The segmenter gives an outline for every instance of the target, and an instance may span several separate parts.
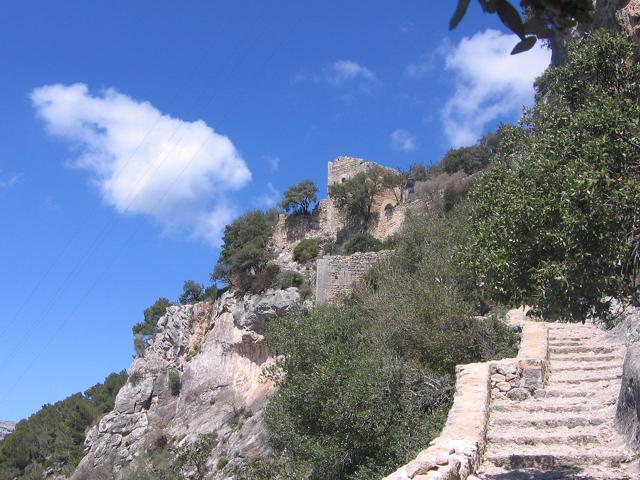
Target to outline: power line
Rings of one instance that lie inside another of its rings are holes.
[[[109,268],[114,263],[141,228],[141,223],[133,232],[131,236],[124,242],[118,251],[107,264],[103,271],[99,274],[72,311],[60,324],[58,328],[53,333],[38,354],[32,357],[32,361],[27,366],[16,380],[10,389],[7,390],[0,402],[2,405],[9,396],[40,357],[53,341],[57,335],[68,322],[97,285]],[[276,54],[295,30],[291,27],[286,33],[273,51],[264,61],[261,67],[267,64]],[[177,178],[178,179],[183,175],[190,166],[196,155],[195,153],[189,162],[183,168]],[[243,93],[246,93],[256,77],[251,75]],[[207,137],[201,144],[196,152],[199,153],[209,140]],[[171,189],[168,189],[160,200],[165,201]],[[304,12],[302,10],[295,23],[298,25]],[[223,118],[227,116],[230,111],[228,111]]]

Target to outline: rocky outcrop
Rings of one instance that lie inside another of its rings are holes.
[[[567,60],[567,43],[572,39],[581,37],[587,32],[596,30],[602,28],[606,28],[616,32],[620,32],[640,46],[640,0],[594,0],[594,8],[593,21],[589,24],[583,24],[563,34],[557,34],[551,39],[552,55],[552,65],[564,64]]]
[[[616,421],[619,429],[625,437],[628,443],[636,449],[640,448],[640,308],[627,307],[621,314],[620,322],[616,329],[619,338],[627,345],[622,374],[622,383],[619,394],[616,412]]]
[[[143,356],[136,358],[128,371],[130,379],[117,395],[113,411],[104,416],[88,433],[85,443],[85,456],[71,479],[93,478],[92,471],[110,469],[107,478],[126,478],[132,466],[143,464],[156,448],[166,443],[176,446],[192,444],[207,434],[215,434],[215,445],[208,460],[209,470],[218,472],[207,478],[227,478],[225,472],[244,459],[258,458],[266,453],[267,447],[261,412],[275,385],[263,378],[263,368],[273,361],[266,350],[263,334],[266,322],[285,311],[300,298],[296,288],[285,290],[270,290],[263,294],[237,297],[227,292],[212,305],[204,302],[192,305],[170,307],[159,322],[160,331],[150,342]],[[221,457],[229,460],[226,470],[214,468]]]
[[[16,423],[14,422],[4,421],[0,421],[0,441],[2,440],[9,434],[14,430]]]

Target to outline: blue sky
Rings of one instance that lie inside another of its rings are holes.
[[[270,1],[68,1],[64,2],[6,1],[0,14],[0,57],[3,67],[0,94],[0,305],[0,419],[22,419],[42,406],[101,381],[108,373],[128,367],[132,357],[131,326],[142,318],[142,310],[160,296],[176,298],[185,279],[207,282],[218,252],[216,247],[224,224],[245,210],[270,207],[289,184],[305,178],[315,179],[325,193],[326,162],[338,155],[358,156],[403,169],[416,162],[435,163],[452,146],[469,144],[499,122],[515,122],[523,105],[532,102],[532,81],[548,64],[550,53],[542,48],[514,58],[506,54],[516,42],[492,16],[483,15],[475,3],[456,32],[446,31],[455,2],[390,1],[346,2]]]

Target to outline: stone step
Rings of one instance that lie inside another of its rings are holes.
[[[627,453],[620,450],[603,447],[575,446],[563,444],[554,444],[548,443],[543,445],[490,444],[484,456],[485,461],[500,467],[513,469],[524,468],[547,468],[592,466],[597,464],[615,467],[629,460]]]
[[[540,402],[540,400],[517,402],[506,402],[499,403],[496,400],[492,406],[492,416],[496,412],[522,412],[535,413],[539,412],[560,413],[596,413],[602,410],[610,407],[617,401],[613,397],[606,403],[595,406],[590,402],[585,402],[582,398],[574,399],[579,401],[573,403],[565,401],[557,402]],[[563,400],[575,400],[573,399],[560,399]]]
[[[593,402],[598,400],[607,401],[612,396],[617,397],[619,390],[619,382],[614,381],[608,382],[588,382],[576,385],[567,384],[561,385],[552,385],[534,392],[534,398],[540,399],[553,398],[583,398],[588,399]]]
[[[587,355],[575,353],[571,353],[569,354],[554,354],[550,360],[552,365],[558,362],[609,362],[618,360],[619,362],[623,357],[623,355],[601,354],[591,354]]]
[[[574,372],[578,373],[582,372],[601,371],[617,371],[622,369],[622,361],[617,359],[613,361],[603,362],[591,362],[587,364],[583,362],[563,361],[556,361],[550,362],[549,368],[551,373],[562,372]]]
[[[583,345],[584,341],[582,340],[549,340],[549,346],[558,347],[575,346],[579,346]]]
[[[521,445],[555,444],[570,445],[581,445],[602,443],[601,433],[594,429],[585,432],[584,429],[577,429],[573,432],[569,431],[561,431],[566,429],[554,429],[552,430],[535,431],[523,430],[514,432],[510,431],[501,432],[497,431],[491,433],[486,437],[490,443],[496,445],[502,444]]]
[[[570,354],[575,353],[608,354],[618,354],[624,351],[622,348],[618,346],[595,344],[590,345],[568,346],[550,346],[549,350],[551,354]]]
[[[533,468],[511,469],[507,470],[503,468],[492,465],[483,465],[482,472],[477,474],[476,479],[487,480],[632,480],[632,477],[610,467],[592,466],[585,468],[576,468],[572,467],[566,468],[561,467],[546,469]],[[474,477],[467,477],[471,479]]]
[[[599,414],[596,412],[547,412],[543,411],[539,412],[502,412],[494,411],[490,417],[489,425],[490,431],[507,426],[511,429],[522,429],[530,427],[538,429],[557,428],[567,427],[568,428],[573,428],[581,426],[596,426],[611,423],[611,419],[610,415]]]
[[[565,372],[552,372],[549,378],[549,386],[567,384],[575,385],[583,383],[606,382],[617,381],[617,383],[622,376],[622,369],[620,368],[616,370],[602,371],[578,372],[573,371]]]

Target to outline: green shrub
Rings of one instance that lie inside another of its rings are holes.
[[[142,371],[136,370],[128,377],[129,382],[134,386],[136,386],[142,381],[143,377],[143,376],[141,372]]]
[[[169,372],[168,380],[169,390],[173,396],[178,396],[180,393],[182,385],[181,382],[180,374],[177,370],[173,370]]]
[[[308,281],[303,275],[297,272],[293,271],[283,271],[279,276],[279,285],[280,289],[286,289],[292,287],[298,288],[300,295],[304,300],[312,295],[312,291]]]
[[[268,212],[253,211],[242,216],[226,227],[223,238],[223,245],[218,261],[212,274],[212,280],[221,280],[242,290],[250,288],[252,280],[255,274],[265,269],[273,254],[267,248],[277,221],[277,213],[274,209]]]
[[[385,247],[384,243],[374,237],[369,233],[358,233],[351,236],[345,243],[342,249],[345,255],[350,255],[357,252],[373,252],[381,250]]]
[[[419,446],[423,445],[439,431],[448,402],[451,384],[448,377],[434,376],[414,368],[380,352],[372,342],[369,321],[352,308],[319,307],[309,313],[296,309],[286,316],[272,320],[268,327],[267,339],[271,350],[284,355],[281,366],[286,375],[282,376],[272,370],[273,378],[280,380],[280,388],[265,410],[265,419],[276,448],[287,453],[292,464],[308,465],[312,472],[310,479],[334,479],[355,478],[359,471],[374,466],[378,477],[394,468]]]
[[[640,150],[637,121],[640,116],[640,68],[637,62],[637,50],[634,43],[601,29],[569,47],[569,63],[549,70],[537,83],[539,100],[531,111],[526,112],[520,127],[511,129],[499,152],[495,165],[480,180],[470,194],[469,241],[461,255],[467,269],[474,273],[478,288],[487,298],[512,305],[526,304],[534,306],[544,317],[582,320],[592,311],[605,318],[608,313],[608,305],[601,300],[606,297],[623,298],[632,293],[637,274],[633,267],[634,231],[638,231],[638,206],[640,202],[640,188],[638,181]]]
[[[263,269],[254,274],[251,280],[250,290],[255,293],[260,293],[267,289],[274,287],[276,283],[280,269],[278,265],[270,263]]]
[[[134,350],[137,356],[143,356],[149,340],[152,336],[156,334],[158,330],[157,323],[160,318],[165,315],[167,309],[172,303],[167,299],[162,297],[157,300],[151,306],[144,310],[144,320],[134,325],[132,329],[134,336]]]
[[[217,435],[213,433],[201,435],[198,440],[192,443],[185,444],[177,448],[175,452],[175,459],[173,467],[175,473],[179,475],[181,479],[186,471],[195,471],[189,478],[196,480],[203,480],[207,474],[207,462],[211,453],[217,442]]]
[[[191,280],[184,281],[183,290],[178,300],[181,305],[193,304],[202,301],[204,298],[204,294],[205,290],[203,285]]]
[[[219,470],[223,470],[229,462],[229,460],[226,456],[222,455],[223,456],[220,456],[217,462],[217,469]]]
[[[293,259],[297,262],[301,263],[305,263],[316,258],[320,251],[320,240],[313,238],[309,239],[304,239],[299,242],[296,246],[293,251]]]
[[[280,273],[279,279],[279,285],[280,289],[286,289],[292,287],[300,288],[306,281],[303,275],[297,272],[288,270]]]

